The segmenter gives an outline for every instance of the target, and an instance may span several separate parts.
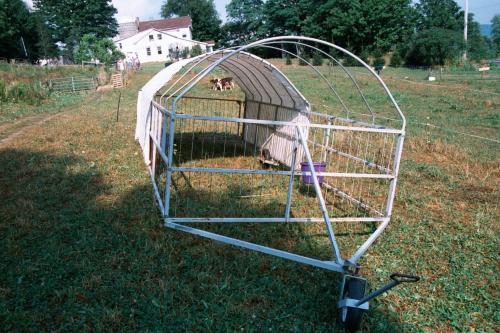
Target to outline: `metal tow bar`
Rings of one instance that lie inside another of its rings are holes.
[[[369,301],[387,291],[404,282],[416,282],[420,280],[419,276],[410,275],[398,273],[394,273],[390,275],[392,281],[369,294],[364,296],[366,285],[366,280],[360,277],[352,276],[348,279],[344,278],[341,290],[341,298],[338,304],[340,319],[341,322],[348,333],[356,332],[360,327],[363,315],[369,308]]]
[[[410,275],[399,273],[394,273],[390,275],[392,281],[378,289],[367,295],[355,304],[357,307],[364,303],[365,303],[385,292],[389,290],[402,283],[409,282],[413,283],[414,282],[418,282],[421,278],[418,276]]]

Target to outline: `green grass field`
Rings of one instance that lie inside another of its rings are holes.
[[[67,66],[42,67],[27,65],[13,65],[4,63],[0,63],[0,124],[13,121],[20,118],[28,116],[36,116],[58,112],[62,110],[78,104],[83,100],[85,93],[63,94],[51,93],[46,89],[42,87],[42,82],[52,79],[75,76],[80,76],[95,77],[99,73],[95,67]]]
[[[137,91],[160,67],[148,66],[131,78],[130,84],[123,89],[119,123],[115,122],[118,91],[83,95],[83,102],[59,107],[64,113],[55,119],[33,128],[0,148],[0,331],[115,331],[186,332],[339,332],[336,309],[339,281],[337,274],[217,243],[164,228],[152,195],[152,189],[134,133]],[[381,73],[410,121],[392,220],[382,237],[362,260],[362,271],[374,288],[386,282],[390,273],[397,271],[416,273],[422,276],[421,282],[396,288],[372,302],[363,325],[363,332],[495,332],[499,330],[498,281],[500,174],[499,143],[461,136],[450,129],[499,140],[500,96],[475,92],[468,89],[500,92],[498,81],[440,82],[446,88],[431,86],[419,78],[422,73],[401,69],[391,69]],[[258,242],[315,256],[322,249],[311,229],[298,225],[260,225],[248,227],[220,226],[219,231],[225,234],[251,238]],[[326,101],[322,89],[307,83],[311,75],[305,68],[280,66],[317,109]],[[382,115],[388,112],[367,82],[366,87]],[[337,76],[340,89],[351,89]],[[427,124],[445,127],[446,131],[419,124]],[[359,101],[351,99],[352,107],[359,106]]]

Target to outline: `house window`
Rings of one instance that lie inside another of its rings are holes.
[[[157,34],[157,39],[160,40],[162,39],[162,35],[161,34]]]
[[[161,55],[162,53],[162,51],[161,46],[158,46],[157,49],[158,55]]]
[[[147,47],[146,49],[148,57],[149,56],[151,55],[151,51],[150,47]]]
[[[154,36],[153,35],[149,35],[149,39],[150,41],[154,40]]]
[[[122,49],[122,45],[123,44],[119,43],[119,48]]]
[[[188,36],[185,34],[183,34],[182,37],[185,38]]]

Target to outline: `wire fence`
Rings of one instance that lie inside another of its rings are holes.
[[[93,77],[81,76],[71,76],[62,78],[50,79],[43,83],[40,84],[46,85],[48,89],[54,92],[74,92],[90,90],[94,90],[98,87],[98,82],[97,78]]]

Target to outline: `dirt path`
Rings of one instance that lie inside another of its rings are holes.
[[[59,112],[55,114],[45,114],[26,117],[19,119],[19,120],[0,125],[0,147],[12,141],[23,134],[29,129],[42,124],[65,113],[63,112]]]
[[[66,113],[74,109],[75,105],[72,105],[65,108],[60,111],[50,113],[46,113],[30,116],[23,117],[15,120],[0,124],[0,148],[5,145],[11,142],[17,138],[21,136],[30,129],[37,126],[41,125]],[[98,98],[99,95],[95,94],[85,98],[76,105],[83,106]]]

